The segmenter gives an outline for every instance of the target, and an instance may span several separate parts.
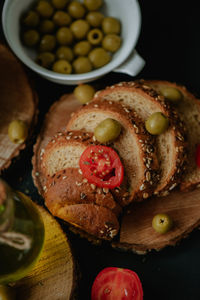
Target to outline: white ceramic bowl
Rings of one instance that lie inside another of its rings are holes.
[[[113,56],[111,62],[104,66],[88,73],[67,75],[56,73],[39,66],[34,60],[36,53],[22,45],[20,38],[20,26],[19,21],[22,14],[27,10],[34,0],[6,0],[3,7],[2,20],[4,33],[9,45],[18,58],[28,67],[40,75],[51,81],[62,84],[75,84],[89,82],[94,80],[112,71],[121,72],[134,76],[138,74],[144,65],[144,60],[139,56],[135,50],[135,47],[139,36],[141,24],[141,17],[140,8],[137,0],[105,0],[105,3],[103,13],[108,16],[112,16],[120,19],[122,26],[122,33],[121,33],[123,42],[121,48]]]

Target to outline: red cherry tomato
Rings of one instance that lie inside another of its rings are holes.
[[[198,146],[197,144],[196,153],[196,163],[199,168],[200,168],[200,143]]]
[[[91,296],[91,300],[143,300],[143,292],[142,285],[138,276],[134,271],[127,269],[118,268],[114,267],[109,267],[102,270],[97,276],[93,284],[92,289]]]
[[[82,154],[80,158],[79,165],[84,177],[89,181],[87,182],[94,184],[99,187],[109,188],[112,189],[118,186],[122,183],[124,172],[123,166],[118,155],[112,148],[104,146],[98,145],[100,146],[89,146]]]

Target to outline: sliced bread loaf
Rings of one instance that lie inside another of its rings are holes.
[[[134,110],[144,122],[152,114],[156,112],[161,112],[169,118],[170,125],[168,130],[162,134],[156,137],[156,145],[160,168],[161,168],[160,180],[153,194],[162,195],[167,195],[180,181],[182,172],[186,158],[185,151],[185,146],[183,125],[178,116],[175,110],[173,110],[163,97],[150,87],[141,81],[142,82],[124,82],[114,85],[96,93],[94,99],[95,103],[101,102],[107,100],[109,104],[118,102],[122,104],[124,108],[128,107]]]
[[[92,134],[78,131],[72,131],[74,132],[61,133],[57,134],[48,144],[42,154],[42,171],[46,178],[46,185],[43,187],[44,191],[45,204],[49,210],[53,215],[62,219],[90,235],[104,239],[111,239],[118,233],[119,225],[117,217],[121,211],[120,205],[116,203],[109,191],[100,188],[96,188],[93,184],[89,184],[85,178],[83,178],[81,170],[79,168],[79,160],[82,153],[88,145],[95,144],[92,138]]]
[[[188,190],[194,188],[200,184],[200,169],[196,163],[196,151],[197,147],[200,143],[200,100],[198,99],[190,92],[185,87],[171,82],[154,80],[156,81],[147,81],[147,84],[151,84],[151,86],[159,92],[162,89],[168,87],[172,87],[179,90],[182,95],[182,99],[174,105],[176,109],[181,120],[183,121],[186,128],[186,133],[188,144],[188,158],[187,162],[188,162],[186,170],[182,178],[180,186],[181,190]]]
[[[128,185],[123,189],[123,193],[120,193],[122,187],[111,190],[117,200],[123,207],[133,201],[139,201],[147,198],[151,195],[158,178],[157,172],[158,168],[157,158],[154,150],[154,138],[147,133],[142,122],[136,114],[136,113],[128,109],[128,107],[123,107],[118,103],[110,103],[106,101],[100,102],[93,102],[77,111],[70,120],[67,126],[67,130],[82,130],[93,133],[96,126],[102,121],[108,118],[116,119],[122,126],[121,132],[118,138],[108,145],[114,148],[118,153],[123,164]]]

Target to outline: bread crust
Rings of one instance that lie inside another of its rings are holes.
[[[49,210],[54,214],[56,213],[55,208],[58,207],[62,207],[67,205],[84,204],[95,204],[110,209],[117,217],[121,212],[121,207],[117,204],[112,195],[109,191],[101,188],[98,188],[91,184],[86,181],[82,175],[80,169],[74,168],[66,168],[66,169],[59,171],[52,176],[48,178],[44,195],[45,199],[45,203]]]
[[[111,239],[118,233],[119,225],[117,218],[121,212],[121,207],[114,199],[110,192],[87,182],[87,179],[83,178],[81,170],[78,168],[62,168],[53,174],[48,169],[52,166],[48,164],[52,157],[56,160],[56,156],[60,153],[61,149],[71,146],[76,150],[76,147],[81,145],[83,150],[90,145],[96,145],[97,143],[93,138],[93,134],[82,131],[69,131],[65,132],[59,132],[53,137],[41,154],[41,170],[46,179],[45,184],[43,187],[43,196],[45,200],[45,204],[51,213],[78,228],[88,233],[87,234],[96,236],[97,238],[106,239]],[[107,224],[112,224],[109,230],[106,229]],[[92,215],[94,214],[92,213],[99,214],[99,216]],[[87,214],[89,218],[85,218]]]
[[[76,125],[77,120],[81,117],[85,116],[86,119],[89,112],[96,113],[100,112],[105,113],[105,116],[109,116],[117,119],[121,123],[124,128],[128,128],[133,138],[137,144],[140,154],[140,168],[143,173],[143,177],[139,181],[137,187],[134,191],[130,192],[125,188],[123,186],[112,190],[112,192],[122,206],[126,206],[133,201],[140,201],[146,199],[152,195],[154,187],[157,182],[159,178],[158,173],[158,165],[157,158],[155,152],[154,142],[154,138],[146,132],[143,123],[134,111],[118,103],[109,103],[106,101],[100,101],[96,100],[78,110],[72,117],[67,125],[67,130],[74,130]],[[120,156],[120,149],[117,145],[117,141],[113,141],[112,143],[108,143],[107,145],[112,147],[117,150]],[[125,159],[126,158],[120,157],[121,158],[126,170]],[[84,128],[78,128],[81,129],[86,129]]]
[[[185,168],[186,156],[186,149],[185,132],[183,124],[179,117],[177,113],[162,96],[148,85],[148,81],[140,80],[139,81],[129,82],[121,82],[115,85],[108,87],[105,89],[96,93],[93,101],[99,100],[100,101],[107,99],[108,103],[110,100],[109,95],[113,93],[113,90],[115,93],[128,92],[133,92],[138,94],[142,96],[154,106],[156,107],[157,111],[161,111],[165,115],[168,117],[170,125],[168,132],[171,136],[173,140],[173,151],[171,159],[172,166],[166,177],[165,181],[161,184],[159,183],[154,192],[155,195],[164,196],[166,195],[174,188],[179,184],[181,180],[181,176]]]

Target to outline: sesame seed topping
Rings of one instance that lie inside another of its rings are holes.
[[[83,175],[82,174],[82,170],[80,169],[78,170],[79,174]]]
[[[149,197],[149,194],[147,193],[143,193],[143,198],[145,199]]]
[[[110,192],[109,191],[109,189],[107,188],[103,188],[103,192],[106,193]]]
[[[96,185],[92,184],[90,185],[93,190],[97,189],[96,188]]]

